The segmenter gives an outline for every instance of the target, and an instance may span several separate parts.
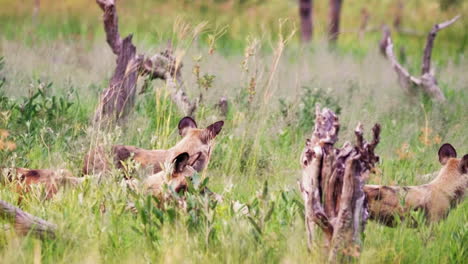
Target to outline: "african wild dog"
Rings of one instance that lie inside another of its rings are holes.
[[[434,222],[441,220],[448,215],[449,210],[463,200],[468,186],[468,154],[461,159],[457,159],[456,151],[452,145],[448,144],[443,144],[438,153],[440,162],[442,167],[436,178],[427,184],[416,186],[409,186],[403,187],[395,186],[365,185],[364,188],[369,204],[370,218],[389,226],[394,226],[397,224],[396,217],[404,218],[411,210],[422,210],[429,221]]]
[[[131,159],[142,165],[143,168],[152,168],[152,173],[157,173],[162,170],[161,165],[165,162],[173,160],[182,153],[186,152],[189,156],[188,164],[198,172],[204,169],[207,165],[210,159],[214,143],[214,139],[220,132],[224,124],[223,120],[216,122],[204,129],[198,129],[195,121],[189,117],[185,117],[180,120],[178,125],[179,133],[183,138],[172,148],[165,150],[148,150],[132,146],[115,145],[112,149],[112,153],[116,168],[122,168],[122,162]],[[83,170],[83,174],[92,174],[105,172],[110,169],[110,164],[101,146],[92,150],[86,155]]]
[[[4,168],[2,171],[2,176],[4,176],[6,181],[14,184],[16,190],[20,195],[20,202],[23,196],[31,190],[31,186],[40,184],[44,186],[45,194],[45,198],[49,199],[57,193],[60,187],[67,186],[75,186],[81,183],[85,179],[81,178],[73,177],[72,173],[65,169],[59,169],[55,170],[51,169],[38,169],[16,168]]]
[[[146,191],[151,194],[155,196],[160,196],[162,193],[164,183],[170,188],[177,193],[181,192],[186,190],[187,186],[187,179],[190,179],[196,171],[188,164],[190,158],[188,154],[184,152],[175,157],[170,168],[161,171],[146,178],[143,183]]]

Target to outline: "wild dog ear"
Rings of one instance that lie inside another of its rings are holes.
[[[210,125],[205,129],[204,138],[203,140],[206,142],[216,137],[220,132],[221,131],[224,124],[224,121],[218,121]]]
[[[460,162],[459,167],[461,173],[464,174],[468,173],[468,154],[464,155]]]
[[[444,143],[440,148],[438,152],[439,160],[442,165],[445,165],[449,158],[456,158],[457,154],[455,149],[451,144],[447,143]]]
[[[189,158],[189,154],[186,152],[184,152],[175,157],[173,161],[174,167],[174,172],[177,173],[181,173],[185,168],[188,164]]]
[[[179,133],[182,137],[185,136],[188,129],[189,128],[197,128],[197,124],[196,124],[195,120],[190,117],[186,116],[179,121],[178,127]]]

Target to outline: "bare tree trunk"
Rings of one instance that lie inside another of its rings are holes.
[[[299,12],[301,23],[301,41],[305,43],[309,42],[312,38],[313,32],[313,0],[299,0]]]
[[[224,97],[221,97],[219,101],[216,105],[217,108],[219,109],[221,116],[226,117],[229,109],[229,105],[228,102],[227,97],[223,96]]]
[[[40,9],[40,0],[34,0],[34,5],[32,17],[33,23],[37,23],[38,21],[38,17]]]
[[[326,239],[325,245],[329,250],[329,261],[334,262],[345,256],[358,257],[360,253],[364,228],[368,218],[366,199],[363,188],[370,172],[379,159],[374,153],[375,148],[379,142],[380,130],[380,125],[376,124],[373,129],[373,139],[370,143],[365,141],[363,137],[362,125],[358,125],[355,131],[356,141],[354,146],[347,141],[340,150],[333,146],[338,141],[339,124],[338,119],[333,112],[325,108],[321,110],[317,105],[315,129],[311,138],[307,140],[306,145],[301,157],[301,161],[303,176],[299,186],[305,202],[305,213],[308,241],[314,238],[313,230],[317,225],[323,232]]]
[[[129,110],[133,107],[136,91],[136,84],[138,76],[138,68],[142,58],[136,57],[136,49],[132,42],[132,36],[130,35],[124,39],[118,49],[117,65],[114,73],[111,79],[109,87],[103,91],[98,109],[95,115],[95,121],[99,121],[107,117],[112,117],[112,119],[118,120],[128,114]]]
[[[337,41],[339,32],[340,23],[340,19],[342,3],[343,0],[330,0],[330,7],[329,20],[330,18],[329,27],[329,41],[334,44]]]
[[[370,16],[370,15],[369,11],[365,8],[362,8],[361,11],[361,22],[359,32],[359,36],[361,39],[363,38],[365,33],[367,29]]]
[[[403,1],[399,0],[397,4],[394,18],[393,22],[393,26],[396,31],[398,32],[402,31],[402,26],[401,28],[403,15],[404,5]]]
[[[171,51],[167,50],[150,58],[146,58],[142,55],[137,55],[136,48],[132,43],[132,34],[122,40],[119,33],[118,24],[118,18],[114,0],[95,0],[104,13],[103,18],[107,42],[115,55],[117,55],[117,65],[108,88],[104,90],[101,96],[99,105],[95,113],[94,118],[94,122],[120,120],[127,115],[134,104],[136,92],[136,84],[139,76],[148,76],[152,79],[159,78],[165,80],[168,87],[171,87],[172,94],[172,98],[181,111],[186,115],[193,115],[197,104],[190,102],[183,89],[180,69],[183,65],[176,61]]]
[[[382,28],[382,38],[379,43],[379,49],[381,53],[384,57],[388,57],[387,56],[386,50],[388,45],[388,40],[390,37],[391,33],[389,28],[387,25],[383,25]]]
[[[26,235],[30,233],[41,238],[51,237],[51,238],[55,237],[56,225],[48,222],[23,211],[20,209],[0,199],[0,217],[10,220],[14,223],[14,227],[17,233],[22,235]]]
[[[390,35],[384,32],[386,56],[390,61],[393,68],[397,74],[400,85],[412,94],[413,87],[418,87],[420,88],[435,101],[441,102],[445,101],[445,97],[437,84],[437,80],[431,68],[431,56],[435,38],[438,31],[449,26],[459,19],[459,15],[448,21],[434,25],[427,38],[422,64],[421,77],[418,78],[411,75],[408,70],[403,67],[397,60],[393,51],[393,43]]]

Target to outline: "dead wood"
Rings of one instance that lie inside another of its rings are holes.
[[[387,57],[386,50],[388,45],[388,41],[390,37],[391,31],[390,33],[390,29],[387,25],[383,25],[382,28],[382,38],[379,43],[379,49],[381,53],[384,57]]]
[[[457,16],[448,21],[438,24],[434,25],[429,34],[427,37],[426,45],[424,50],[423,63],[422,70],[421,74],[423,75],[429,73],[431,69],[430,65],[431,63],[431,56],[435,38],[438,32],[439,31],[449,26],[455,22],[459,19],[460,15],[457,15]]]
[[[342,148],[335,148],[334,144],[338,141],[339,124],[337,116],[328,108],[320,109],[317,105],[315,127],[312,138],[307,140],[306,146],[301,157],[303,172],[300,188],[305,202],[305,221],[307,229],[307,233],[310,249],[314,235],[315,226],[319,227],[324,233],[326,240],[325,244],[329,251],[329,261],[335,261],[341,256],[358,256],[362,242],[361,238],[368,215],[366,200],[363,189],[364,184],[379,158],[374,152],[375,148],[379,142],[380,125],[376,124],[373,129],[373,139],[370,143],[364,140],[362,126],[359,124],[355,131],[356,141],[354,145],[346,141]]]
[[[393,22],[393,27],[399,32],[401,31],[401,27],[403,18],[404,5],[403,1],[399,0],[396,7],[395,14]]]
[[[330,43],[335,44],[338,38],[338,34],[340,33],[340,18],[341,14],[342,2],[344,0],[330,0],[329,2],[330,6],[329,13],[329,26],[328,31],[329,39]]]
[[[381,41],[380,47],[385,49],[386,56],[390,61],[394,70],[397,74],[399,83],[405,90],[411,94],[414,93],[414,88],[420,88],[435,101],[441,102],[445,101],[445,97],[438,85],[437,80],[431,67],[431,56],[435,38],[438,31],[454,23],[461,16],[457,16],[450,20],[436,25],[434,26],[428,35],[424,52],[422,66],[421,77],[413,77],[397,60],[393,51],[393,43],[390,34],[384,30],[384,40]]]
[[[362,8],[361,11],[361,21],[359,31],[359,37],[362,38],[363,38],[368,26],[369,18],[370,20],[370,15],[369,11],[365,8]]]
[[[57,227],[56,225],[23,211],[20,209],[0,199],[0,217],[8,220],[14,223],[14,227],[17,233],[22,235],[26,235],[30,233],[42,239],[47,237],[54,238]]]
[[[424,35],[419,32],[419,31],[409,28],[403,28],[402,25],[403,25],[402,21],[403,21],[405,5],[403,1],[399,0],[394,8],[394,10],[393,29],[400,34],[402,34],[410,36],[415,36],[420,37]]]
[[[223,97],[221,97],[219,101],[216,105],[217,108],[219,109],[221,116],[226,117],[229,109],[229,104],[227,99],[224,95]]]
[[[313,0],[299,0],[299,12],[301,24],[301,41],[305,43],[309,42],[312,38],[313,32]]]
[[[40,0],[34,0],[34,5],[32,17],[33,23],[37,23],[39,13],[40,9]]]
[[[171,51],[167,50],[149,58],[142,55],[137,55],[136,48],[132,42],[132,34],[122,39],[119,33],[117,12],[114,0],[96,0],[96,2],[103,11],[103,20],[107,43],[117,57],[117,65],[113,75],[110,81],[109,87],[102,92],[99,104],[94,116],[95,122],[106,120],[119,120],[126,116],[134,105],[137,81],[139,76],[147,76],[152,79],[163,79],[172,92],[171,98],[185,115],[192,116],[197,106],[189,100],[183,89],[181,73],[180,74],[181,63],[177,62]]]

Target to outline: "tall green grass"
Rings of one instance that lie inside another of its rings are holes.
[[[409,185],[425,183],[417,176],[438,170],[437,151],[442,142],[452,142],[460,155],[467,153],[468,118],[466,111],[467,93],[466,58],[441,39],[435,49],[442,52],[433,56],[439,83],[447,98],[447,104],[436,104],[422,94],[410,98],[399,86],[389,64],[372,46],[376,38],[357,43],[341,38],[343,49],[331,50],[319,40],[309,47],[300,47],[291,40],[287,43],[279,42],[277,22],[265,31],[272,37],[264,36],[253,29],[250,33],[230,33],[216,44],[217,50],[211,54],[208,46],[177,37],[175,52],[184,53],[183,77],[190,98],[198,97],[200,88],[193,70],[198,66],[201,74],[214,75],[213,84],[204,93],[204,100],[196,114],[197,123],[203,127],[223,118],[226,122],[217,140],[209,167],[200,175],[212,190],[224,196],[224,202],[216,203],[197,193],[196,186],[188,195],[187,213],[170,203],[158,206],[161,202],[147,196],[133,193],[121,184],[121,175],[115,171],[100,184],[90,179],[76,189],[64,189],[52,200],[44,200],[38,187],[19,205],[25,210],[58,225],[57,238],[40,241],[32,237],[18,237],[4,221],[0,230],[0,263],[110,263],[201,262],[254,263],[262,262],[285,263],[324,263],[323,249],[319,248],[307,253],[302,201],[296,183],[301,174],[298,160],[306,138],[311,135],[314,106],[318,103],[339,112],[341,128],[340,143],[353,139],[353,129],[360,120],[368,132],[375,121],[382,124],[382,138],[376,152],[381,156],[377,174],[370,177],[370,183]],[[85,40],[85,31],[77,31],[78,40],[73,39],[60,25],[50,25],[33,35],[39,37],[56,32],[64,35],[29,43],[20,32],[26,29],[26,19],[8,15],[12,26],[21,21],[16,32],[10,28],[10,35],[0,40],[4,66],[0,71],[0,79],[5,78],[0,94],[0,128],[10,132],[6,140],[16,143],[15,151],[0,150],[0,166],[20,166],[38,168],[68,168],[79,177],[85,152],[97,144],[126,144],[149,148],[167,148],[178,142],[177,124],[182,115],[170,99],[169,90],[159,81],[152,82],[150,91],[139,95],[134,110],[123,126],[104,132],[89,124],[100,92],[105,87],[114,67],[115,59],[99,33],[93,41]],[[451,211],[448,218],[438,223],[411,229],[402,226],[392,229],[369,222],[362,253],[358,263],[463,263],[467,257],[467,201]],[[125,32],[147,32],[154,29],[144,22],[148,13],[136,19],[130,15],[153,6],[144,0],[142,5],[135,6],[123,1],[121,21],[130,21],[122,27]],[[15,204],[19,198],[12,185],[0,187],[0,198]],[[222,95],[229,99],[229,110],[226,117],[221,117],[215,105]],[[155,52],[160,48],[153,41],[137,40],[139,50]],[[417,55],[411,55],[407,64],[412,71],[419,69]],[[171,2],[157,1],[162,11],[173,12]],[[234,11],[220,16],[242,17],[231,23],[243,26],[242,16]],[[292,5],[290,12],[297,12],[293,3],[273,1],[279,8]],[[88,28],[85,16],[76,21],[76,28]],[[135,214],[126,209],[129,201],[134,202],[139,212]],[[232,48],[223,41],[237,44],[237,52],[223,52]],[[259,10],[270,6],[269,1],[252,7]],[[286,24],[282,37],[286,39],[292,24]],[[89,4],[69,11],[84,13]],[[214,15],[209,7],[204,14],[209,21]],[[247,214],[237,207],[238,202],[250,209]],[[421,13],[434,9],[429,5],[421,8]],[[200,21],[199,12],[189,23]],[[167,36],[178,35],[168,30]],[[64,1],[71,5],[80,1]],[[449,48],[448,56],[441,56]]]

